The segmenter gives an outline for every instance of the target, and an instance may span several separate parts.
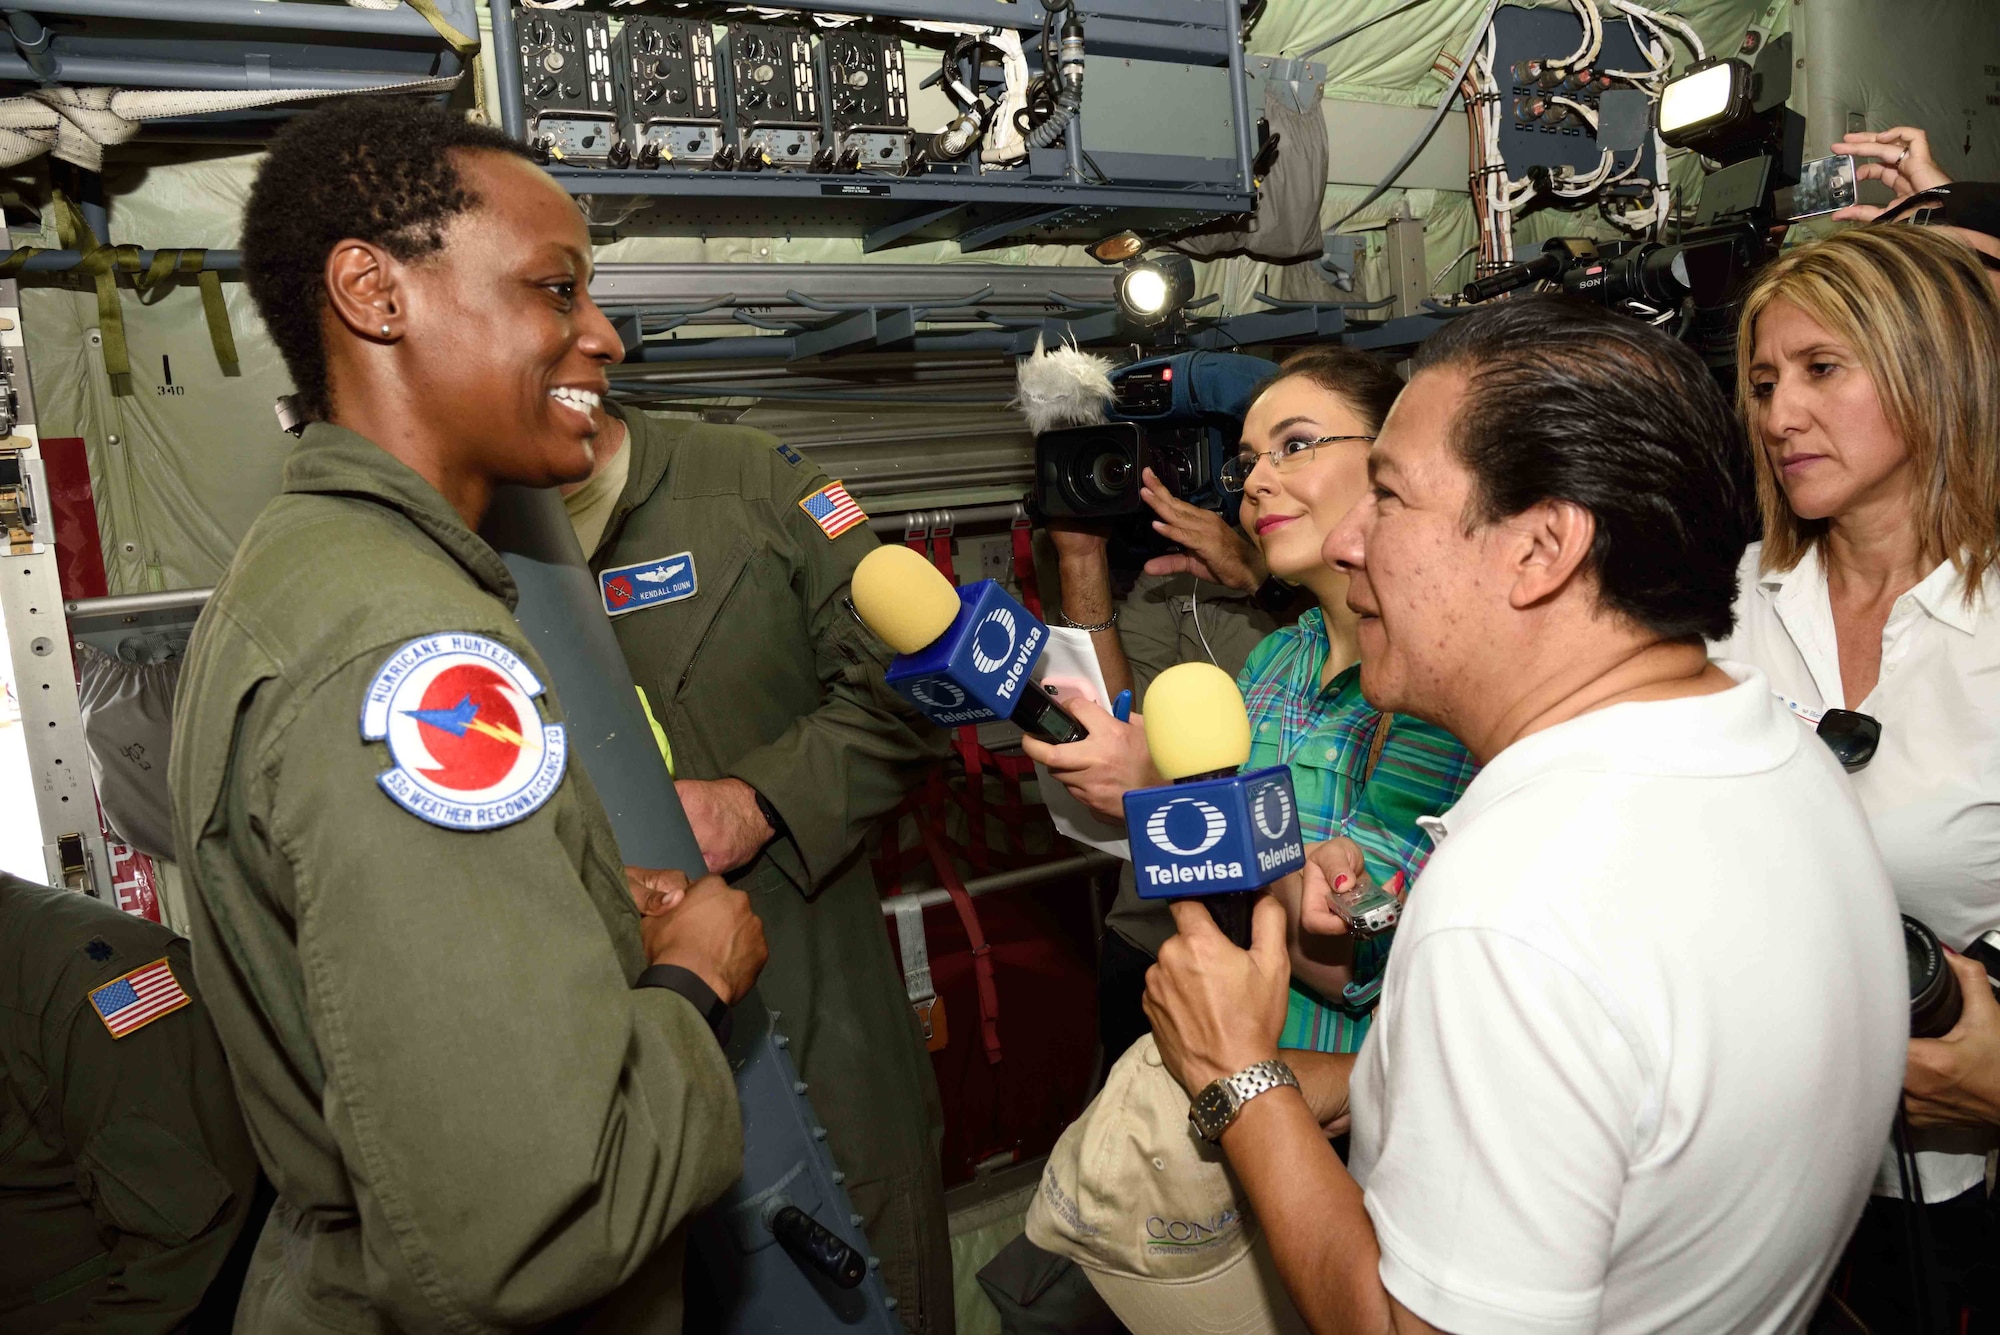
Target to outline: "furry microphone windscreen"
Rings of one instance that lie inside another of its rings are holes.
[[[1116,396],[1109,376],[1115,365],[1107,358],[1084,352],[1072,344],[1059,344],[1054,350],[1046,350],[1039,336],[1033,353],[1019,361],[1017,368],[1017,394],[1011,404],[1022,414],[1035,435],[1058,428],[1102,425],[1107,419],[1107,409]]]

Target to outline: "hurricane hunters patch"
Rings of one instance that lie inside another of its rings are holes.
[[[698,591],[697,573],[691,551],[605,570],[600,575],[600,593],[606,616],[616,617],[647,608],[694,597]]]
[[[383,791],[403,808],[427,822],[450,830],[483,831],[511,824],[538,810],[560,786],[566,763],[566,733],[562,724],[543,724],[533,700],[545,690],[528,666],[507,648],[486,637],[467,633],[443,633],[413,640],[398,648],[379,670],[365,694],[360,724],[363,740],[386,742],[393,766],[377,777]]]
[[[797,466],[804,462],[803,456],[794,448],[782,442],[778,442],[775,447],[777,453],[790,465]]]
[[[842,483],[835,481],[799,500],[799,506],[831,540],[867,520],[866,514],[847,492]]]
[[[169,1013],[191,1004],[191,999],[175,978],[170,962],[164,957],[90,991],[91,1003],[113,1038],[120,1039]]]

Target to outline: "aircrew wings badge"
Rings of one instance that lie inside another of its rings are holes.
[[[471,633],[446,633],[415,639],[401,646],[378,671],[364,697],[360,728],[363,739],[387,743],[392,766],[377,781],[390,798],[420,819],[450,830],[483,831],[511,824],[538,810],[560,786],[566,763],[566,733],[562,724],[544,724],[533,701],[545,689],[527,665],[503,645]]]
[[[601,600],[607,616],[616,617],[662,604],[693,598],[699,589],[693,554],[688,552],[605,570],[599,575]]]
[[[798,501],[799,506],[831,540],[867,520],[865,513],[847,492],[842,483],[834,481]]]

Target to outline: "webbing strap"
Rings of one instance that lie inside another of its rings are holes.
[[[141,274],[134,273],[133,282],[142,305],[154,304],[173,287],[175,276],[195,277],[203,304],[205,320],[217,361],[225,376],[240,376],[239,359],[218,273],[203,268],[206,257],[205,248],[184,248],[176,250],[157,250],[152,264]]]
[[[934,998],[936,994],[923,926],[923,909],[920,901],[913,897],[899,896],[892,905],[898,936],[907,996],[914,1005]]]
[[[133,394],[130,364],[114,271],[120,258],[115,248],[102,245],[78,208],[58,190],[51,193],[60,246],[80,252],[79,270],[92,280],[97,296],[99,334],[104,364],[114,397]],[[131,248],[130,271],[137,273],[137,248]]]
[[[91,279],[97,298],[99,332],[105,369],[114,395],[124,397],[133,393],[130,357],[117,286],[118,274],[129,275],[142,305],[150,305],[171,288],[175,276],[195,276],[202,300],[205,320],[217,361],[225,376],[240,375],[240,362],[218,274],[204,269],[205,248],[156,249],[152,263],[141,269],[141,248],[130,244],[114,246],[102,243],[74,203],[58,191],[52,191],[52,206],[61,248],[79,251],[78,270]],[[0,279],[17,276],[29,259],[44,252],[44,247],[17,248],[0,261]]]
[[[478,53],[480,48],[478,37],[466,35],[445,19],[433,0],[407,0],[411,7],[422,16],[459,56],[468,58]]]
[[[919,830],[940,881],[950,895],[970,945],[980,1006],[982,1041],[987,1061],[996,1065],[1003,1059],[998,1028],[999,1002],[990,946],[987,942],[974,904],[930,821],[919,820]]]
[[[1011,527],[1012,552],[1015,576],[1022,593],[1022,601],[1027,610],[1039,620],[1045,620],[1033,558],[1032,525],[1026,513],[1016,515]]]

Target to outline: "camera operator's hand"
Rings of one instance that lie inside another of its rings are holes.
[[[1115,603],[1108,552],[1108,536],[1103,527],[1090,521],[1053,519],[1046,526],[1058,556],[1062,617],[1074,625],[1105,626],[1090,637],[1108,695],[1112,698],[1134,686],[1130,664],[1113,622]]]
[[[1023,736],[1023,752],[1032,760],[1043,765],[1085,806],[1110,820],[1123,821],[1122,796],[1131,789],[1159,786],[1165,781],[1152,764],[1140,714],[1132,715],[1129,722],[1122,722],[1085,697],[1065,693],[1058,700],[1089,733],[1082,741],[1058,745]]]
[[[733,1005],[750,989],[767,960],[767,949],[763,927],[745,893],[728,885],[720,876],[709,875],[687,886],[679,902],[663,912],[642,918],[640,929],[648,963],[677,965],[696,974],[724,1001]]]
[[[1290,976],[1283,909],[1266,896],[1257,902],[1252,918],[1252,945],[1247,952],[1235,946],[1220,930],[1206,907],[1193,898],[1171,901],[1178,932],[1163,945],[1156,965],[1147,971],[1144,1004],[1164,1065],[1192,1097],[1210,1083],[1278,1055],[1277,1042],[1287,1014]]]
[[[2000,1003],[1995,1000],[1986,971],[1980,962],[1954,953],[1945,957],[1957,976],[1964,1006],[1958,1023],[1943,1038],[1910,1040],[1906,1067],[1905,1108],[1911,1126],[1961,1126],[1991,1128],[2000,1126]]]
[[[1896,127],[1878,132],[1856,131],[1831,145],[1832,153],[1856,156],[1856,179],[1883,181],[1898,199],[1917,192],[1950,183],[1950,178],[1939,168],[1932,156],[1926,131],[1912,127]],[[1836,211],[1830,216],[1839,221],[1871,221],[1883,211],[1879,206],[1857,204]]]
[[[1141,496],[1158,517],[1152,524],[1153,529],[1181,546],[1186,551],[1152,559],[1143,567],[1148,574],[1194,573],[1198,578],[1243,592],[1255,591],[1268,575],[1261,556],[1241,531],[1227,523],[1220,515],[1174,497],[1150,468],[1143,471]]]

